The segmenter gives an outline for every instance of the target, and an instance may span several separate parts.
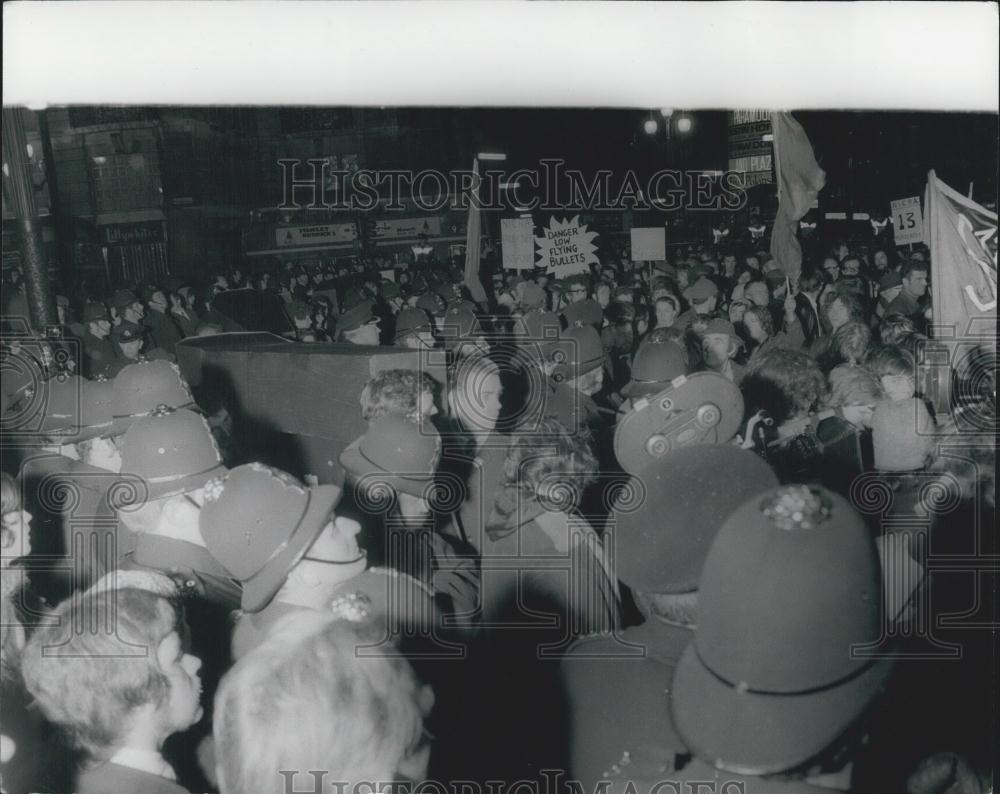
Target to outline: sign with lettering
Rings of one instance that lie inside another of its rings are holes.
[[[311,246],[338,243],[349,243],[355,240],[357,236],[356,225],[352,223],[345,223],[341,224],[328,224],[308,226],[280,227],[276,229],[276,244],[280,247]]]
[[[550,218],[549,227],[543,229],[543,236],[534,239],[539,249],[537,253],[539,257],[538,265],[546,268],[546,273],[562,278],[579,273],[589,273],[589,265],[598,263],[594,241],[598,234],[588,230],[586,225],[580,224],[579,215],[569,220],[558,221],[554,216]]]
[[[386,219],[379,219],[374,222],[374,237],[381,240],[388,239],[413,238],[423,235],[430,237],[439,236],[441,232],[441,217],[425,217],[423,218]]]
[[[770,112],[759,110],[740,110],[728,112],[728,170],[740,174],[742,187],[747,188],[762,184],[770,184],[774,182],[773,171],[773,135]]]
[[[631,258],[633,262],[666,260],[665,228],[661,227],[652,227],[646,228],[634,227],[630,230],[631,244]]]
[[[125,246],[137,244],[165,242],[164,224],[162,221],[142,222],[105,225],[101,227],[104,238],[104,243],[109,246]]]
[[[919,196],[891,201],[891,216],[893,225],[894,241],[896,245],[901,245],[921,242],[923,238],[923,221]]]
[[[529,218],[501,219],[501,240],[503,256],[503,269],[529,270],[534,267],[534,232],[533,221]]]

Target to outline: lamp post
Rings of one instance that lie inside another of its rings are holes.
[[[40,225],[34,194],[34,188],[30,172],[31,164],[28,157],[28,147],[24,130],[23,109],[5,106],[2,110],[3,128],[3,173],[5,193],[11,202],[19,232],[30,326],[38,334],[44,333],[44,329],[55,324],[55,313]]]

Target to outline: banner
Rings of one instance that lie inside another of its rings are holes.
[[[748,110],[728,112],[728,170],[742,175],[740,182],[743,189],[762,184],[771,184],[774,180],[772,173],[773,166],[772,125],[771,115],[768,111]]]
[[[480,240],[481,236],[481,212],[478,201],[479,187],[479,173],[478,158],[475,158],[473,167],[474,181],[474,195],[470,201],[467,221],[464,281],[474,302],[479,303],[486,303],[487,297],[479,274],[481,254]]]
[[[539,247],[537,264],[545,268],[545,272],[563,278],[580,273],[589,273],[589,265],[598,263],[594,241],[598,234],[587,230],[587,226],[580,223],[579,214],[570,220],[558,221],[554,216],[550,218],[549,228],[543,229],[543,236],[534,240]]]
[[[932,305],[935,325],[955,329],[947,335],[954,337],[988,336],[994,348],[997,316],[997,215],[957,192],[938,179],[933,170],[929,172],[925,196],[927,217],[925,229],[931,257]]]
[[[280,247],[309,246],[353,242],[357,236],[356,224],[352,223],[345,223],[341,224],[332,224],[290,227],[280,227],[276,229],[276,244]]]
[[[666,259],[665,229],[661,227],[652,227],[646,228],[634,227],[630,230],[631,252],[631,258],[632,262],[649,261],[660,261]]]
[[[501,238],[503,257],[503,269],[529,270],[534,267],[534,234],[533,221],[529,218],[501,219]]]
[[[441,218],[431,217],[396,219],[383,219],[375,221],[373,227],[374,232],[373,237],[379,240],[407,238],[415,238],[422,234],[432,237],[441,235]]]
[[[825,183],[825,172],[818,166],[809,140],[803,128],[788,112],[773,114],[774,144],[779,206],[772,230],[770,251],[773,257],[778,261],[793,284],[797,282],[801,273],[802,251],[796,235],[799,220],[811,209]]]
[[[891,201],[891,216],[893,227],[894,241],[896,245],[903,245],[922,242],[924,238],[923,222],[919,197],[914,197]]]

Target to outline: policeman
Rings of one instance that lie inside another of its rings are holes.
[[[88,303],[84,308],[81,318],[86,328],[81,340],[83,359],[83,375],[89,378],[112,375],[118,359],[118,354],[110,338],[112,326],[105,307],[98,303]]]
[[[564,657],[561,670],[569,706],[570,776],[581,781],[585,791],[597,791],[595,784],[610,776],[617,791],[631,781],[642,794],[664,773],[677,769],[677,757],[688,753],[669,720],[668,697],[670,676],[693,635],[701,571],[711,543],[730,512],[751,497],[777,485],[777,478],[763,461],[753,453],[724,446],[696,446],[675,450],[646,472],[640,491],[622,491],[606,537],[613,539],[618,578],[632,590],[634,600],[646,621],[617,635],[603,635],[579,640]]]
[[[175,354],[175,345],[184,337],[169,311],[169,301],[166,291],[161,289],[156,289],[148,292],[148,309],[142,321],[149,330],[154,346],[161,348],[171,356]]]
[[[192,411],[161,406],[151,414],[136,420],[121,440],[122,471],[136,482],[133,494],[118,507],[118,514],[125,531],[133,533],[133,537],[120,539],[120,567],[127,569],[153,569],[167,574],[176,581],[186,596],[219,605],[228,611],[239,607],[241,586],[208,552],[199,530],[198,520],[203,500],[203,488],[208,481],[227,472],[205,419]]]
[[[115,437],[123,428],[112,421],[113,390],[110,381],[86,381],[76,376],[63,376],[44,383],[47,410],[38,433],[48,444],[26,453],[20,473],[26,492],[38,498],[29,508],[34,516],[40,552],[63,558],[59,565],[44,576],[47,595],[63,597],[73,590],[85,588],[115,565],[115,556],[104,552],[115,542],[115,515],[109,504],[109,494],[118,486],[121,461]]]
[[[446,351],[450,353],[453,360],[466,356],[489,352],[489,346],[480,322],[471,308],[464,301],[452,305],[448,308],[442,325],[441,331]]]
[[[631,381],[621,389],[621,393],[626,399],[619,410],[624,413],[630,410],[634,400],[660,392],[668,386],[672,380],[687,373],[687,357],[683,348],[675,342],[660,336],[656,336],[641,343],[633,358],[631,368]]]
[[[728,517],[715,539],[704,564],[699,591],[697,628],[674,673],[669,701],[675,729],[696,758],[680,773],[670,777],[676,781],[733,781],[749,794],[850,790],[851,760],[863,735],[857,724],[887,683],[894,660],[881,639],[879,559],[869,531],[848,501],[818,486],[788,485],[754,496]]]
[[[111,338],[118,355],[118,360],[108,375],[116,375],[123,368],[130,363],[138,362],[141,357],[141,353],[144,341],[144,332],[142,327],[129,320],[123,320],[112,330]]]
[[[690,308],[679,316],[675,322],[676,327],[685,329],[696,323],[701,316],[707,318],[715,312],[717,306],[719,290],[716,284],[710,278],[702,277],[684,291],[683,296],[690,304]]]
[[[413,307],[407,307],[401,311],[396,318],[393,345],[414,349],[432,349],[435,345],[432,320],[424,309]]]
[[[465,556],[435,528],[432,512],[452,512],[464,495],[463,488],[453,480],[442,481],[437,472],[441,451],[441,438],[430,423],[417,423],[407,417],[389,414],[373,419],[365,434],[345,449],[339,461],[352,480],[354,497],[361,515],[366,516],[373,531],[368,533],[371,553],[388,567],[410,574],[432,588],[443,610],[465,622],[469,622],[478,602],[478,578],[474,559]]]
[[[549,378],[542,415],[557,419],[560,423],[571,430],[581,431],[598,427],[604,423],[600,411],[592,397],[599,392],[604,382],[605,362],[604,352],[600,337],[593,327],[581,324],[566,331],[548,353],[549,367]]]
[[[375,346],[379,345],[379,321],[372,309],[372,302],[363,301],[340,315],[337,325],[338,340],[358,345]]]
[[[334,514],[342,489],[331,485],[305,486],[289,474],[254,462],[238,467],[207,486],[200,524],[205,542],[218,562],[234,573],[242,584],[241,614],[233,631],[233,655],[237,660],[261,642],[269,630],[285,616],[301,609],[325,610],[352,622],[379,620],[394,638],[413,629],[415,622],[431,622],[434,613],[430,592],[416,580],[390,569],[368,567],[366,551],[357,543],[361,526],[354,520]]]

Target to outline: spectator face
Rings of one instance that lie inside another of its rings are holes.
[[[723,272],[728,276],[732,275],[736,266],[736,257],[733,255],[725,255],[722,263],[723,267]]]
[[[124,313],[125,319],[135,323],[138,323],[145,316],[145,309],[140,302],[134,302],[125,308]]]
[[[157,660],[170,685],[170,691],[164,715],[164,735],[186,730],[200,720],[203,713],[200,703],[202,686],[199,674],[202,660],[184,652],[179,634],[174,630],[162,640],[157,650]]]
[[[611,287],[605,284],[597,286],[596,293],[596,300],[602,308],[606,308],[609,305],[611,296]]]
[[[6,568],[16,559],[29,555],[31,551],[30,522],[32,518],[31,514],[19,508],[3,514],[2,519],[2,559],[1,567]]]
[[[164,312],[167,310],[168,306],[167,298],[162,291],[157,291],[150,297],[149,304],[150,308],[159,312]]]
[[[111,333],[111,322],[105,319],[101,319],[90,323],[90,328],[93,335],[99,338],[105,338]]]
[[[732,343],[728,334],[717,334],[713,333],[704,335],[702,342],[703,350],[710,365],[720,365],[730,357],[730,352],[732,348]]]
[[[915,270],[911,272],[909,277],[903,279],[903,288],[911,295],[916,298],[923,296],[927,290],[927,271]]]
[[[888,260],[886,252],[882,251],[875,251],[873,258],[873,263],[876,268],[881,271],[886,269],[888,265]]]
[[[767,306],[770,296],[767,286],[762,282],[753,282],[747,286],[744,295],[753,305],[760,306]]]
[[[754,270],[760,270],[760,264],[758,258],[755,256],[749,256],[745,258],[746,265]]]
[[[849,312],[847,308],[841,300],[836,299],[831,302],[828,311],[828,318],[833,329],[839,328],[850,320]]]
[[[744,314],[743,321],[745,326],[751,338],[758,342],[766,342],[767,336],[758,318],[753,314]]]
[[[836,260],[832,258],[828,258],[824,261],[823,268],[829,281],[834,281],[840,276],[840,267]]]
[[[677,313],[673,305],[667,301],[658,301],[655,305],[657,327],[671,327],[676,317]]]
[[[844,276],[853,277],[858,275],[860,268],[860,263],[858,259],[849,258],[843,262],[842,271]]]
[[[910,399],[915,395],[915,384],[912,377],[905,375],[884,375],[880,379],[883,389],[887,397],[892,401],[898,401]]]
[[[143,341],[139,339],[129,341],[121,342],[120,341],[119,346],[124,356],[129,359],[134,360],[138,359]]]
[[[569,302],[574,303],[584,300],[587,296],[587,289],[583,286],[579,284],[575,284],[566,292]]]

